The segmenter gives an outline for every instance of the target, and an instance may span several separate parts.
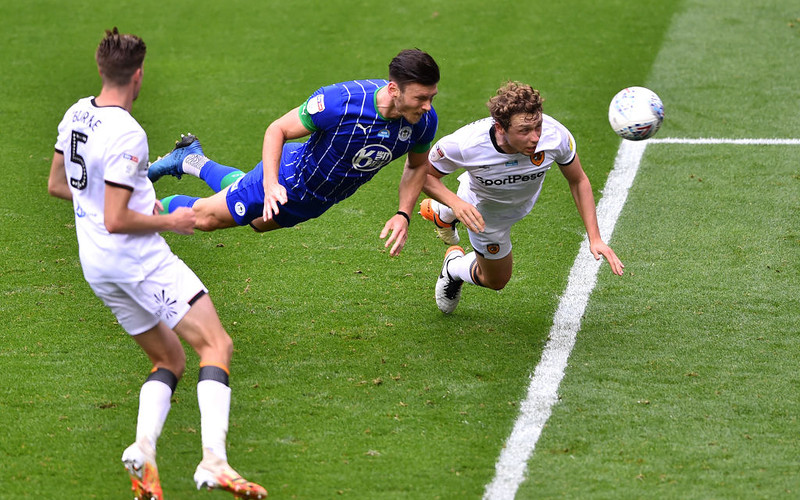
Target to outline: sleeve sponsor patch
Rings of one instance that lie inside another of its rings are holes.
[[[324,98],[324,94],[319,94],[310,98],[307,103],[306,110],[309,114],[313,115],[325,110]]]
[[[139,164],[139,160],[137,156],[129,153],[122,153],[122,157],[125,161],[124,166],[125,175],[131,177],[135,176],[138,169]]]
[[[429,160],[432,162],[439,161],[445,157],[444,152],[438,143],[431,149],[429,156]]]

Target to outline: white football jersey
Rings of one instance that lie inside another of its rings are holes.
[[[542,132],[534,155],[514,154],[505,153],[498,147],[494,138],[494,121],[491,117],[479,120],[464,126],[453,133],[439,140],[430,150],[429,158],[433,166],[442,173],[449,174],[461,169],[467,170],[458,178],[461,184],[458,195],[475,206],[485,218],[511,220],[521,219],[531,211],[539,195],[546,173],[554,162],[560,165],[567,165],[573,161],[576,153],[574,137],[563,125],[548,115],[543,114]]]
[[[111,234],[106,229],[104,221],[104,202],[106,182],[132,190],[128,208],[149,215],[153,213],[156,198],[153,186],[147,176],[148,162],[148,147],[146,133],[127,110],[116,106],[100,107],[95,104],[94,97],[86,97],[70,107],[58,127],[58,135],[55,150],[64,154],[67,181],[72,193],[80,258],[85,278],[90,282],[133,282],[142,280],[152,268],[170,253],[167,243],[158,233],[126,234]]]

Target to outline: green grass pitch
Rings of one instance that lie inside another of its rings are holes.
[[[58,122],[69,104],[100,89],[92,54],[106,27],[140,34],[148,44],[144,88],[132,111],[149,134],[151,159],[169,150],[180,132],[195,132],[212,158],[249,170],[259,159],[265,126],[322,85],[355,78],[385,77],[389,60],[402,48],[419,47],[435,56],[443,73],[435,106],[440,118],[439,137],[486,114],[485,101],[508,78],[531,83],[545,95],[545,110],[571,129],[598,201],[620,143],[605,121],[609,99],[624,86],[641,85],[654,89],[664,101],[667,119],[656,138],[797,138],[800,134],[800,10],[784,0],[734,0],[503,2],[410,0],[402,3],[279,1],[4,2],[0,87],[0,487],[0,498],[131,498],[120,455],[134,437],[138,397],[149,363],[82,279],[70,205],[47,196],[46,183]],[[434,306],[433,287],[445,248],[416,214],[405,251],[390,259],[377,234],[396,208],[399,160],[317,221],[262,236],[244,228],[191,236],[165,235],[173,248],[203,279],[235,344],[229,458],[244,476],[265,485],[273,499],[481,499],[516,418],[584,232],[563,176],[552,170],[534,212],[513,228],[515,271],[505,291],[465,288],[457,313],[445,318]],[[602,266],[552,411],[515,498],[795,498],[800,494],[797,369],[800,316],[800,145],[649,144],[610,243],[627,266],[621,279]],[[197,358],[191,355],[159,444],[159,469],[167,499],[226,498],[222,492],[195,492],[192,474],[201,454],[196,394]],[[201,181],[165,179],[156,184],[157,194],[207,194]]]

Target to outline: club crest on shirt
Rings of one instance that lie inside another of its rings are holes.
[[[545,156],[544,152],[538,152],[536,153],[530,157],[532,162],[534,165],[539,166],[543,163]]]
[[[493,255],[497,254],[500,250],[500,245],[495,243],[493,243],[487,245],[486,249],[488,253]]]
[[[375,144],[371,145],[367,145],[357,152],[352,159],[352,165],[354,169],[364,172],[374,171],[390,163],[393,159],[391,150],[380,144]]]
[[[399,130],[398,135],[399,140],[404,142],[409,140],[411,136],[412,132],[412,128],[407,126],[404,126]]]
[[[307,104],[306,109],[309,114],[313,115],[324,110],[325,109],[324,98],[324,94],[319,94],[309,99]]]

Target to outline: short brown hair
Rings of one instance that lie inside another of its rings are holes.
[[[498,89],[496,95],[490,99],[487,103],[491,116],[504,130],[508,130],[511,125],[511,117],[516,114],[522,113],[528,115],[535,115],[541,112],[544,99],[540,95],[538,90],[534,89],[529,85],[514,81],[508,81],[506,84]]]
[[[418,49],[405,49],[393,58],[389,65],[389,76],[390,80],[395,82],[402,91],[408,83],[416,83],[426,86],[430,86],[438,84],[440,77],[439,67],[433,58],[425,52]]]
[[[120,34],[115,26],[112,30],[105,30],[105,36],[98,46],[95,56],[98,67],[105,82],[120,86],[128,84],[136,70],[142,67],[146,52],[146,46],[143,40],[134,34]]]

